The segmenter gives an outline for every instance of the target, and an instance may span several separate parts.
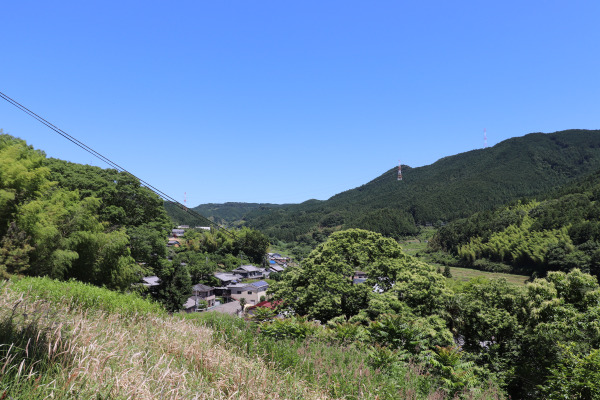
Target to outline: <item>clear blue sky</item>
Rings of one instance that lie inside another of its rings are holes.
[[[596,1],[320,1],[79,1],[5,1],[0,4],[1,34],[0,90],[91,147],[178,200],[187,192],[187,205],[227,201],[295,203],[313,198],[323,199],[365,183],[397,165],[398,161],[414,167],[431,164],[442,157],[483,147],[483,128],[487,128],[489,145],[532,132],[550,132],[571,128],[600,129],[600,2]],[[45,151],[50,156],[86,164],[106,166],[1,99],[0,128]]]

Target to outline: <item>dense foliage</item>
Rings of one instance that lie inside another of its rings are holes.
[[[253,210],[265,210],[280,207],[280,205],[265,203],[250,203],[228,202],[222,204],[208,203],[197,206],[191,209],[204,217],[205,216],[215,223],[221,226],[234,226],[239,225],[244,215]],[[174,204],[169,202],[165,202],[165,209],[175,224],[182,225],[197,226],[199,223],[197,219]]]
[[[370,362],[393,373],[394,366],[415,362],[443,381],[446,392],[457,394],[487,380],[495,381],[513,398],[591,398],[580,393],[596,393],[600,388],[594,374],[599,365],[597,351],[600,345],[600,287],[596,278],[577,269],[567,272],[550,272],[546,278],[535,280],[524,287],[514,286],[503,280],[480,279],[448,286],[441,274],[419,261],[402,253],[395,241],[375,233],[359,230],[349,230],[332,234],[329,239],[314,250],[300,267],[287,271],[273,289],[273,297],[282,301],[279,310],[292,317],[282,321],[270,319],[267,313],[258,313],[262,335],[282,340],[291,338],[306,340],[316,337],[336,338],[345,342],[370,348]],[[368,273],[368,280],[363,283],[354,283],[352,277],[358,269]],[[327,334],[320,331],[324,323],[331,331]],[[310,319],[319,319],[322,324],[315,325]]]
[[[529,200],[520,201],[493,211],[478,213],[468,218],[455,221],[441,228],[430,243],[430,249],[446,251],[456,256],[467,266],[483,268],[493,268],[505,264],[529,274],[533,273],[542,276],[548,271],[556,270],[567,271],[577,267],[598,277],[600,270],[600,173],[597,172],[582,180],[541,201]]]
[[[109,170],[46,159],[43,152],[35,150],[21,140],[8,135],[1,135],[0,140],[0,269],[1,274],[18,274],[47,276],[60,279],[74,278],[97,285],[118,289],[127,289],[147,271],[132,256],[132,252],[141,253],[141,246],[131,242],[127,231],[144,226],[167,227],[169,222],[157,196],[141,186],[135,178]],[[154,255],[148,250],[145,258],[150,258]]]
[[[399,311],[409,306],[418,314],[423,316],[437,313],[448,296],[443,277],[435,272],[432,267],[404,254],[397,242],[370,231],[354,229],[333,233],[326,242],[321,244],[303,261],[302,265],[289,270],[283,275],[283,279],[275,284],[272,290],[274,298],[283,300],[284,304],[296,313],[320,320],[327,321],[340,316],[350,319],[361,314],[372,318],[388,312]],[[367,273],[368,279],[364,284],[355,282],[353,278],[357,271]],[[376,292],[371,289],[377,287]]]

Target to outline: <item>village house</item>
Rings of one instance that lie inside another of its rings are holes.
[[[280,266],[276,265],[272,265],[269,267],[269,271],[272,272],[276,273],[280,273],[284,271],[284,268]]]
[[[201,284],[195,284],[192,288],[193,295],[207,302],[209,308],[215,306],[215,296],[214,287],[209,286]]]
[[[264,272],[263,274],[264,268],[262,272],[261,269],[255,266],[251,265],[242,265],[242,266],[230,272],[240,275],[244,278],[247,279],[254,279],[263,278],[264,276]]]
[[[172,229],[171,233],[173,237],[181,237],[185,234],[185,230],[183,229]]]
[[[266,298],[267,292],[269,286],[267,282],[263,281],[258,281],[248,284],[237,284],[229,285],[228,288],[230,290],[230,294],[231,298],[239,301],[243,297],[245,299],[247,304],[251,304],[252,305],[257,304],[261,301],[261,297]]]
[[[142,277],[142,285],[147,288],[148,292],[153,295],[156,294],[160,285],[160,280],[161,279],[156,276],[150,276],[146,277]]]
[[[200,311],[204,310],[204,307],[201,307],[202,301],[206,302],[206,307],[210,308],[215,306],[215,297],[216,299],[214,288],[212,287],[201,284],[197,284],[192,287],[193,296],[189,297],[184,305],[184,310],[187,312],[191,312]]]
[[[238,274],[228,273],[214,273],[214,275],[220,282],[221,286],[226,286],[231,284],[240,282],[241,281],[243,277],[242,276]]]

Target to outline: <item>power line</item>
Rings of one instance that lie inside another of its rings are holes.
[[[10,97],[0,91],[0,96],[9,103],[27,114],[71,142],[102,161],[106,163],[119,172],[123,172],[135,178],[142,184],[164,200],[173,203],[186,213],[217,228],[222,230],[233,238],[236,238],[235,234],[205,217],[195,211],[187,209],[186,207],[165,193],[151,185],[151,184],[141,179],[116,163],[96,151],[62,130]]]

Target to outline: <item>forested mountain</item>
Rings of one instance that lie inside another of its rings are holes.
[[[540,197],[541,201],[532,199],[519,201],[492,211],[481,212],[464,219],[457,220],[441,228],[430,242],[430,249],[445,251],[457,257],[462,265],[476,268],[493,270],[514,268],[529,274],[535,272],[540,275],[544,275],[549,271],[561,270],[567,272],[574,267],[600,277],[600,170],[560,189],[551,194]]]
[[[281,205],[265,203],[253,203],[227,202],[222,204],[216,203],[212,203],[202,204],[196,207],[190,209],[209,219],[220,226],[232,226],[241,221],[244,216],[250,212],[256,210],[266,210],[281,207]],[[194,226],[201,225],[203,221],[200,221],[188,213],[184,212],[181,208],[169,202],[165,202],[165,208],[174,223],[178,225],[187,225]]]
[[[534,133],[504,141],[491,148],[475,150],[443,158],[431,165],[415,168],[403,167],[403,181],[396,180],[396,168],[391,169],[365,185],[336,195],[325,201],[310,200],[301,204],[283,206],[275,209],[255,209],[244,217],[246,224],[280,240],[318,243],[335,230],[356,227],[379,232],[387,236],[397,237],[414,233],[417,225],[450,221],[499,206],[523,197],[536,196],[559,187],[588,174],[600,168],[600,130],[569,130],[549,134]]]

